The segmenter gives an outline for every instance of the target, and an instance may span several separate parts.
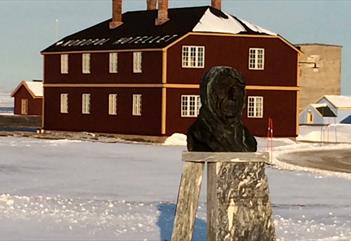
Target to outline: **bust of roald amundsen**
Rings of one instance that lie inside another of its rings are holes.
[[[230,67],[218,66],[210,69],[203,78],[200,87],[201,106],[199,115],[197,119],[189,129],[187,135],[187,143],[188,151],[207,152],[255,152],[257,149],[257,143],[254,137],[243,124],[241,119],[242,113],[245,103],[245,82],[243,77],[237,70]]]

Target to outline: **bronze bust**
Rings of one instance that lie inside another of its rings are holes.
[[[254,152],[258,149],[256,139],[252,136],[248,130],[243,124],[241,118],[243,109],[245,105],[245,82],[243,77],[237,70],[230,67],[218,66],[210,69],[203,78],[200,87],[201,106],[200,113],[197,119],[189,129],[187,135],[187,146],[189,151],[218,152]]]

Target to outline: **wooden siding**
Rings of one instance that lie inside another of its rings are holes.
[[[204,74],[213,66],[230,66],[239,70],[245,78],[248,85],[271,86],[297,86],[297,61],[298,53],[292,48],[280,39],[276,38],[244,37],[232,36],[214,36],[190,35],[173,46],[168,49],[168,59],[167,68],[168,72],[167,83],[186,83],[190,84],[199,83]],[[182,68],[182,45],[205,46],[205,68]],[[248,64],[249,48],[265,48],[264,70],[248,70]]]
[[[68,88],[44,87],[44,93],[46,98],[45,109],[44,129],[52,130],[73,131],[84,131],[109,133],[128,134],[153,135],[161,136],[161,89],[155,88],[99,88]],[[132,94],[142,94],[142,116],[132,116]],[[114,94],[118,94],[117,115],[108,115],[108,94]],[[82,93],[91,93],[91,103],[90,110],[91,114],[82,114]],[[60,93],[68,93],[68,114],[64,114],[60,113]]]
[[[245,125],[253,135],[263,137],[267,135],[267,130],[268,118],[272,118],[274,126],[274,137],[296,137],[296,91],[277,91],[255,90],[248,90],[246,93],[247,96],[262,96],[264,101],[263,118],[247,118],[247,109],[244,108],[242,118]],[[185,94],[190,95],[199,95],[199,89],[168,89],[167,92],[167,128],[166,135],[170,135],[175,132],[180,133],[186,133],[188,129],[197,118],[192,117],[181,117],[181,95]],[[247,106],[247,99],[246,104]]]
[[[243,112],[243,121],[247,127],[254,135],[263,137],[267,135],[268,119],[272,117],[273,123],[274,137],[296,137],[296,115],[297,107],[296,103],[297,93],[296,91],[270,91],[252,90],[248,90],[246,93],[247,96],[263,96],[263,118],[247,118],[247,109],[245,108]],[[247,100],[246,103],[247,106]]]
[[[45,71],[44,78],[46,84],[51,83],[162,83],[162,51],[144,51],[142,55],[142,73],[133,73],[133,52],[118,52],[118,73],[109,73],[109,52],[103,53],[91,53],[90,57],[91,59],[91,74],[82,74],[82,53],[73,53],[69,54],[69,74],[60,74],[61,67],[60,62],[60,54],[56,54],[44,55],[45,60],[44,63],[44,67]]]
[[[19,90],[15,93],[14,98],[14,114],[16,114],[20,115],[21,113],[21,99],[28,99],[28,115],[42,115],[42,104],[43,98],[33,98],[26,88],[22,85]]]

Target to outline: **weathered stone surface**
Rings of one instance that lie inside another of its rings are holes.
[[[257,143],[255,139],[243,124],[241,120],[242,112],[245,101],[245,83],[243,78],[238,71],[230,67],[214,67],[210,69],[201,81],[200,90],[201,104],[202,104],[198,118],[188,131],[187,136],[187,145],[189,151],[218,152],[255,152],[257,148]]]
[[[172,236],[172,241],[191,241],[196,217],[196,212],[198,205],[199,198],[202,180],[203,175],[204,163],[184,162],[183,170],[178,196],[175,221],[174,224]]]
[[[218,162],[218,163],[208,163],[208,204],[207,208],[208,212],[208,240],[215,241],[271,241],[275,240],[275,236],[274,225],[272,221],[272,211],[269,197],[268,182],[264,170],[264,162],[230,163]]]
[[[228,152],[183,152],[182,156],[182,160],[185,162],[203,162],[207,163],[212,162],[234,162],[232,163],[241,162],[266,162],[269,158],[269,153],[253,152],[238,152],[234,153]]]

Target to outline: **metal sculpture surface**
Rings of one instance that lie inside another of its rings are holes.
[[[243,77],[237,70],[230,67],[218,66],[210,69],[204,77],[200,86],[201,107],[199,116],[195,122],[189,129],[187,135],[187,146],[189,151],[214,152],[255,152],[257,149],[257,143],[254,137],[243,124],[241,119],[245,101],[245,82]]]

